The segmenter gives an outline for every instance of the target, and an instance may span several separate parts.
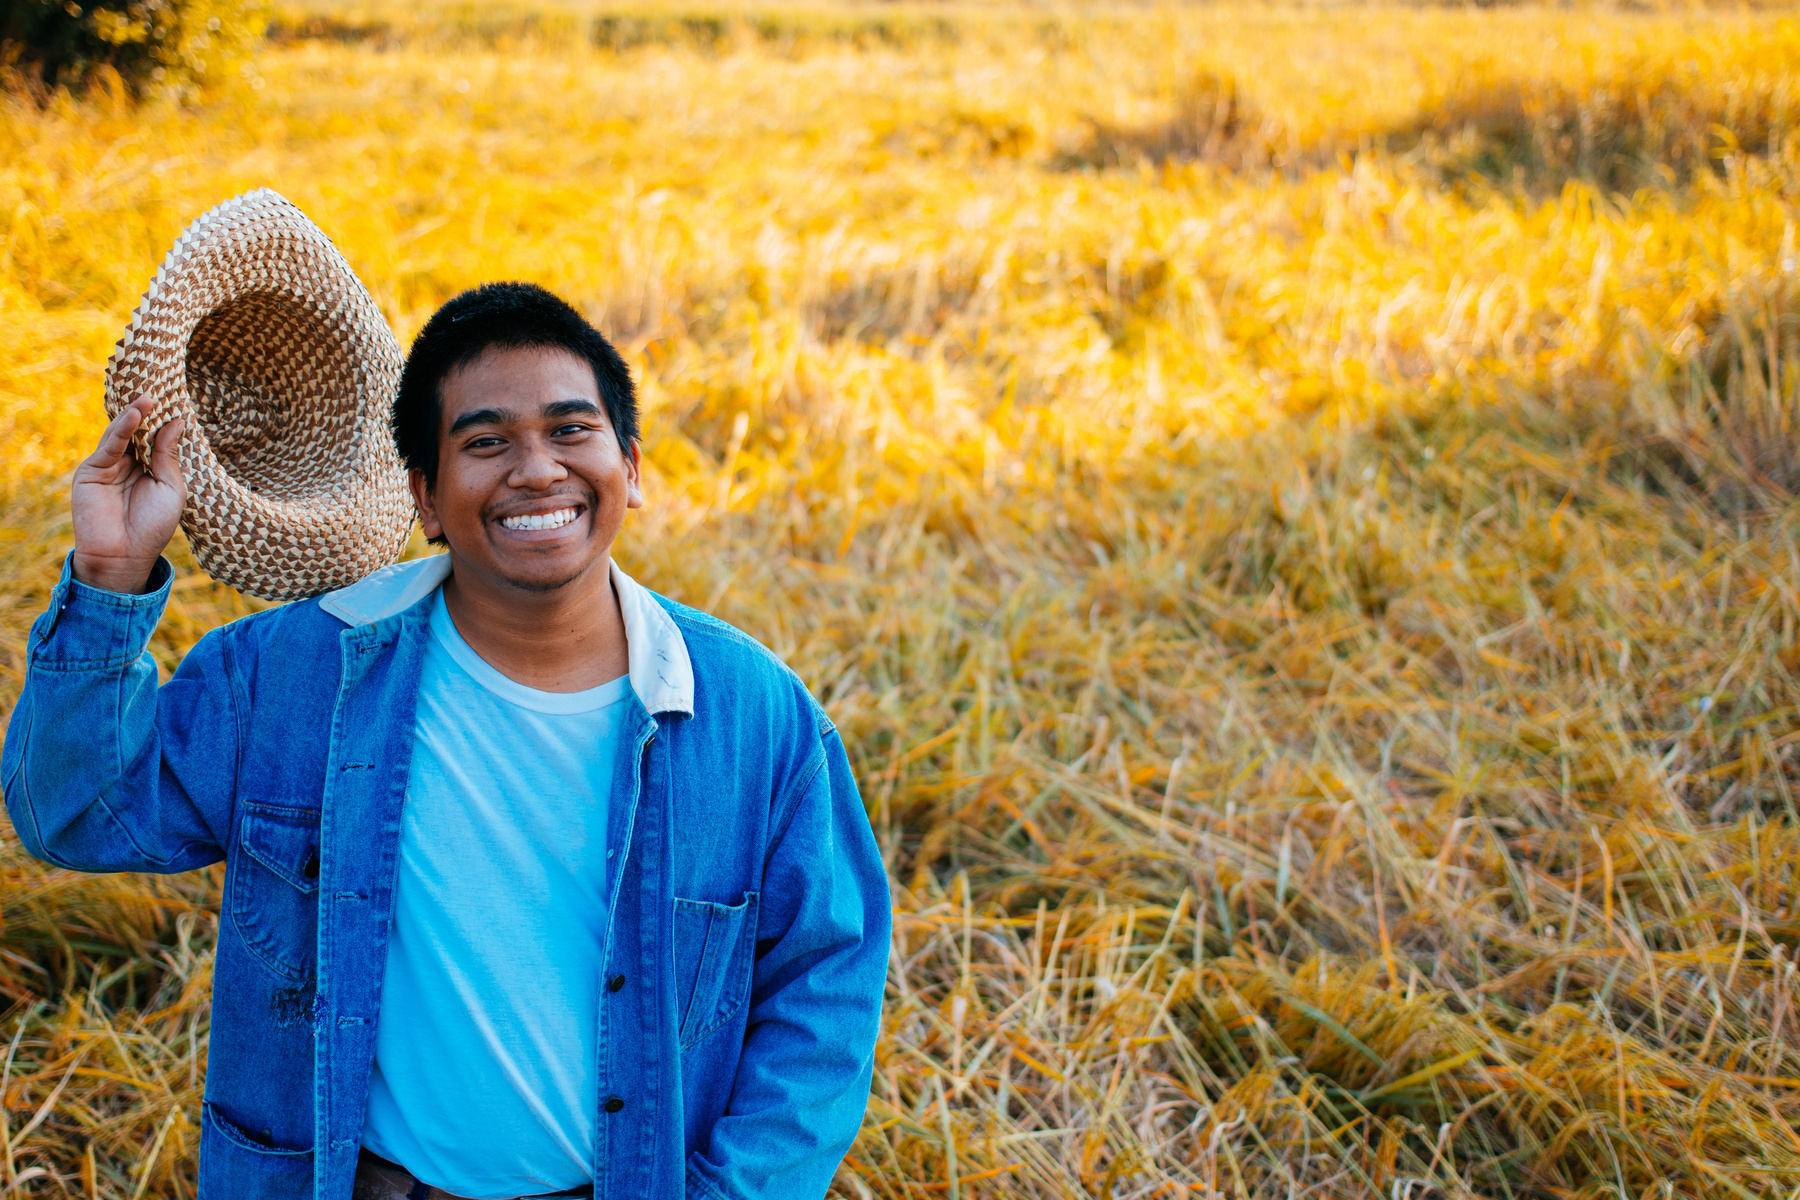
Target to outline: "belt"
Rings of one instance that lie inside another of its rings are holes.
[[[360,1150],[354,1200],[466,1200],[454,1194],[421,1182],[402,1166],[364,1148]],[[593,1184],[585,1184],[572,1189],[517,1198],[517,1200],[552,1200],[556,1198],[590,1197],[594,1195]]]

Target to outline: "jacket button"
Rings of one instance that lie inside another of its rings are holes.
[[[625,986],[626,980],[623,974],[611,977],[607,983],[607,988],[609,992],[615,993],[621,990]]]
[[[302,869],[305,877],[309,880],[317,880],[320,873],[320,863],[318,855],[315,853],[307,860]]]
[[[609,1114],[615,1114],[621,1111],[625,1106],[624,1101],[616,1096],[608,1098],[603,1105],[604,1111]]]

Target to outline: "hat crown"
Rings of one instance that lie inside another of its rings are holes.
[[[178,451],[190,494],[182,522],[200,565],[221,582],[269,599],[293,599],[342,587],[396,559],[411,529],[412,506],[387,416],[404,361],[399,346],[372,297],[328,237],[295,206],[270,189],[258,189],[226,201],[198,217],[174,243],[107,364],[106,403],[115,414],[139,394],[156,401],[139,439],[139,455],[147,458],[149,433],[176,415],[187,419]]]

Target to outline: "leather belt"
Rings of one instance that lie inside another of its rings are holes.
[[[468,1200],[455,1194],[423,1183],[401,1166],[364,1148],[360,1150],[353,1200]],[[555,1198],[591,1197],[595,1194],[592,1184],[586,1184],[573,1189],[518,1198],[516,1200],[551,1200]]]

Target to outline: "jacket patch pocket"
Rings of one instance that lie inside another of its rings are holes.
[[[199,1162],[200,1189],[202,1195],[230,1197],[234,1200],[288,1200],[311,1193],[313,1180],[313,1151],[279,1147],[267,1137],[240,1126],[209,1101],[203,1104]]]
[[[742,902],[734,906],[676,898],[674,902],[673,943],[680,1022],[679,1043],[683,1051],[727,1023],[744,1004],[749,988],[757,923],[758,892],[746,892]]]
[[[228,902],[234,926],[247,949],[280,978],[295,983],[312,978],[316,954],[316,924],[319,869],[319,815],[311,810],[249,804],[240,813],[238,840],[231,857]]]

